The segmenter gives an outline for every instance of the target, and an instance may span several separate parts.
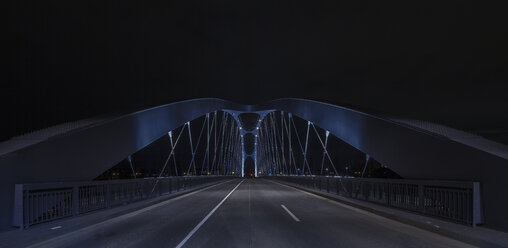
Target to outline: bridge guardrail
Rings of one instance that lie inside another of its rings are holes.
[[[474,226],[483,223],[483,215],[481,207],[480,190],[480,182],[446,181],[416,180],[393,179],[349,178],[343,178],[319,176],[275,176],[276,179],[305,188],[336,194],[344,197],[371,202],[387,206],[406,210],[430,216],[438,217],[460,223]]]
[[[184,190],[198,187],[207,184],[230,178],[232,176],[199,176],[195,177],[179,177],[153,178],[118,180],[51,183],[21,184],[15,184],[15,193],[13,219],[13,225],[24,229],[32,225],[52,221],[58,219],[116,206],[155,197],[169,194]]]

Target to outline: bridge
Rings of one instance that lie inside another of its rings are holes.
[[[500,247],[508,244],[508,197],[508,182],[504,179],[508,172],[508,147],[465,132],[431,123],[376,115],[326,103],[294,98],[280,99],[257,105],[242,105],[220,99],[205,98],[172,103],[132,113],[65,124],[12,139],[0,145],[0,194],[3,200],[0,206],[0,247],[162,247],[430,247]]]

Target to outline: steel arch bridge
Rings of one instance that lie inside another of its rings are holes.
[[[344,165],[335,164],[327,147],[328,138],[330,134],[347,143],[365,154],[367,161],[372,158],[391,169],[406,179],[480,182],[466,189],[482,198],[472,198],[471,203],[476,209],[469,224],[485,223],[497,229],[508,230],[507,214],[508,202],[508,182],[504,179],[508,172],[508,150],[503,146],[460,131],[442,127],[427,123],[396,119],[369,114],[343,107],[315,101],[294,98],[280,99],[257,105],[241,105],[220,99],[202,98],[168,104],[113,118],[98,121],[74,128],[68,128],[64,132],[20,145],[5,143],[0,154],[1,181],[0,194],[2,198],[0,227],[10,227],[17,219],[15,211],[20,201],[14,194],[16,184],[84,181],[91,180],[123,160],[131,161],[130,156],[163,136],[168,135],[171,141],[170,152],[158,176],[163,178],[163,174],[174,162],[177,170],[173,152],[186,128],[190,138],[190,151],[191,155],[185,175],[230,175],[234,172],[243,177],[245,160],[249,158],[254,160],[254,175],[277,176],[286,181],[311,180],[306,175],[322,174],[324,160],[332,166],[334,176],[346,194],[352,195],[354,182],[342,175]],[[322,150],[319,173],[312,169],[307,159],[309,133],[315,133]],[[203,117],[197,144],[192,143],[191,121]],[[246,113],[259,115],[253,128],[247,130],[242,123],[241,116]],[[301,137],[294,123],[295,116],[307,122],[306,130]],[[197,161],[196,152],[201,140],[206,144],[206,154],[201,161]],[[254,148],[252,152],[246,151],[245,138],[251,134],[254,138]],[[223,140],[211,145],[212,138],[218,137]],[[294,153],[298,153],[304,159],[296,161]]]

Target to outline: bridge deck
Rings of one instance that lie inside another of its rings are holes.
[[[236,179],[172,199],[86,227],[62,232],[68,226],[62,225],[57,236],[47,232],[46,241],[35,243],[33,247],[174,247],[181,244],[185,247],[469,247],[467,244],[360,210],[266,180]],[[209,213],[223,201],[213,214]],[[39,227],[34,227],[30,232],[36,231]],[[204,222],[202,221],[208,214],[209,218]],[[181,242],[188,236],[187,242]]]

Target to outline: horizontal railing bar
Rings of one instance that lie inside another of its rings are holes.
[[[98,181],[89,181],[67,182],[40,183],[33,183],[23,184],[23,190],[49,190],[63,188],[61,189],[67,188],[71,188],[76,186],[80,187],[81,186],[86,186],[114,184],[132,183],[139,182],[151,181],[151,182],[159,180],[173,179],[184,178],[203,178],[224,177],[228,176],[204,175],[202,176],[193,176],[171,177],[151,178],[129,179],[110,180]]]
[[[284,176],[274,175],[274,177],[284,177],[307,178],[322,178],[339,179],[343,181],[364,182],[390,183],[416,184],[420,184],[436,186],[464,188],[473,188],[474,182],[470,181],[455,181],[433,180],[422,180],[400,179],[394,179],[372,178],[356,178],[342,177],[332,176],[298,175],[292,175]]]

